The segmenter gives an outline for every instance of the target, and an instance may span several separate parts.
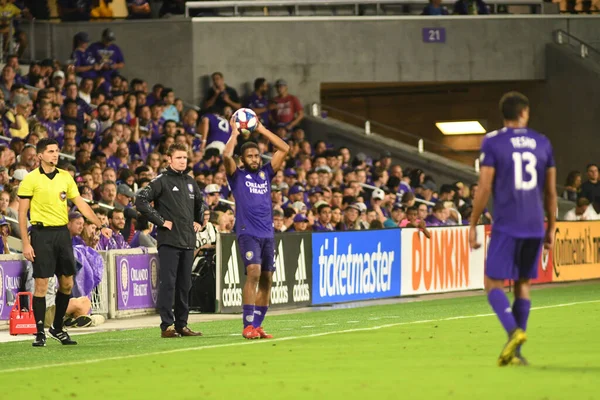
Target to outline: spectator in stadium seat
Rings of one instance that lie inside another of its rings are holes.
[[[39,159],[37,156],[36,148],[32,145],[26,145],[21,152],[20,157],[20,162],[25,168],[29,172],[39,167]]]
[[[353,203],[347,207],[344,211],[342,219],[336,227],[336,231],[344,231],[361,230],[360,217],[361,209],[357,203]]]
[[[205,97],[204,106],[205,109],[213,108],[218,114],[223,114],[225,107],[228,106],[236,110],[241,108],[241,103],[236,90],[230,87],[225,84],[224,77],[221,72],[215,72],[211,75],[212,85],[208,90]]]
[[[151,18],[151,10],[150,5],[147,0],[127,0],[127,6],[129,14],[127,19],[147,19]]]
[[[164,109],[162,114],[162,118],[166,120],[172,120],[179,124],[180,121],[179,113],[177,109],[174,104],[175,102],[175,94],[172,88],[164,88],[161,93],[162,100],[165,104]]]
[[[77,119],[81,122],[90,119],[93,113],[93,109],[84,100],[79,97],[79,92],[78,87],[76,83],[69,83],[65,85],[65,100],[71,100],[75,102],[77,106]],[[64,107],[66,107],[66,103],[64,103]]]
[[[120,163],[120,161],[116,154],[118,149],[118,145],[117,140],[111,133],[104,135],[100,143],[99,148],[106,157],[106,165],[116,170]]]
[[[600,203],[600,187],[598,167],[596,164],[590,164],[586,167],[588,178],[588,180],[581,185],[581,191],[578,197],[585,197],[596,207],[594,203]]]
[[[492,223],[492,216],[488,209],[486,208],[485,208],[482,214],[481,221],[482,224],[488,224]],[[470,187],[470,203],[472,203],[475,196],[478,188],[478,184],[472,184]]]
[[[430,238],[430,232],[427,230],[425,221],[418,219],[418,211],[417,207],[412,207],[407,210],[405,219],[401,221],[400,226],[402,228],[406,227],[409,228],[417,228],[421,230],[427,238]]]
[[[304,232],[308,231],[308,225],[309,220],[305,214],[299,213],[294,216],[293,222],[293,226],[286,230],[286,232]]]
[[[216,206],[220,205],[219,204],[221,188],[216,184],[210,184],[208,185],[207,185],[204,191],[206,196],[205,197],[205,202],[212,211]]]
[[[271,197],[273,209],[278,208],[283,208],[283,194],[280,186],[272,183],[271,188]]]
[[[88,51],[89,41],[90,43],[89,36],[86,32],[78,32],[73,39],[73,51],[70,58],[74,60],[75,73],[80,77],[92,79],[94,82],[98,77],[98,72],[100,69],[100,65],[96,61],[93,54]]]
[[[199,132],[202,136],[202,141],[200,151],[204,151],[207,146],[218,148],[220,153],[229,139],[232,130],[228,120],[219,112],[209,112],[202,117],[199,127]]]
[[[488,5],[482,0],[459,0],[454,3],[453,15],[485,15],[490,13]]]
[[[113,231],[113,234],[111,238],[107,238],[104,236],[101,237],[98,245],[100,250],[104,250],[125,249],[130,248],[129,244],[125,240],[122,234],[120,233],[123,229],[125,225],[125,219],[123,211],[118,209],[114,209],[109,211],[108,215],[108,219],[110,227]]]
[[[70,212],[68,215],[69,220],[67,226],[72,239],[72,246],[81,245],[87,245],[81,236],[84,228],[84,218],[82,214],[78,212]]]
[[[186,133],[190,135],[195,135],[196,133],[198,117],[198,113],[196,110],[192,109],[188,109],[185,113],[183,119],[183,127]]]
[[[150,236],[154,226],[148,220],[145,216],[139,215],[136,221],[136,230],[130,244],[132,248],[140,247],[144,247],[148,248],[157,247],[157,241],[154,237]]]
[[[100,42],[96,42],[89,46],[88,50],[93,56],[96,62],[100,64],[101,67],[99,73],[104,79],[103,87],[105,91],[108,91],[110,87],[111,77],[115,71],[118,71],[124,68],[125,64],[124,57],[119,46],[115,44],[116,38],[114,33],[111,29],[107,28],[103,30]]]
[[[5,65],[2,71],[2,77],[0,81],[0,89],[4,95],[4,98],[7,104],[11,97],[11,89],[13,85],[17,83],[16,80],[16,73],[14,69],[9,65]]]
[[[289,94],[287,82],[282,79],[278,79],[275,84],[278,95],[274,99],[277,107],[275,111],[274,119],[277,125],[285,127],[289,131],[293,130],[302,120],[304,117],[304,112],[302,104],[296,96]]]
[[[5,117],[10,124],[10,136],[13,137],[26,138],[29,134],[29,125],[27,120],[33,107],[31,99],[27,95],[18,94],[13,97],[13,103],[17,106],[15,110],[16,114],[11,111],[6,111]]]
[[[125,183],[121,183],[117,188],[117,193],[114,204],[115,209],[122,210],[125,218],[125,224],[121,231],[120,231],[126,241],[129,242],[133,236],[135,231],[133,221],[138,218],[138,212],[131,206],[135,195],[132,189]]]
[[[116,185],[114,181],[106,181],[100,185],[100,194],[101,196],[100,201],[104,204],[110,206],[114,206],[114,202],[116,198],[117,192]]]
[[[265,127],[269,128],[270,124],[270,113],[275,107],[275,103],[270,103],[267,94],[269,90],[268,84],[265,78],[257,78],[254,82],[254,92],[249,97],[246,104],[246,107],[252,109],[257,115],[260,121]]]
[[[449,15],[449,13],[446,7],[442,5],[442,0],[429,0],[429,5],[425,6],[421,14],[421,15],[436,16]]]
[[[313,226],[313,231],[320,232],[326,232],[335,231],[335,226],[331,223],[332,219],[332,207],[328,204],[320,204],[317,209],[317,215],[318,217]]]
[[[446,221],[447,217],[446,208],[442,202],[437,202],[434,206],[432,210],[432,214],[427,216],[424,220],[427,226],[447,226]]]
[[[582,181],[581,173],[578,171],[572,171],[568,174],[565,185],[565,189],[562,194],[563,199],[571,201],[576,202],[580,192],[581,191]]]
[[[273,224],[274,230],[276,233],[280,233],[285,231],[284,220],[284,213],[282,209],[281,208],[277,208],[273,210]]]
[[[71,99],[65,99],[63,107],[62,116],[62,121],[66,124],[71,124],[76,126],[78,133],[83,132],[84,126],[84,120],[78,118],[78,106],[76,101]]]
[[[398,228],[401,222],[405,217],[404,207],[401,203],[397,203],[393,205],[390,218],[386,219],[383,225],[385,229],[386,228]]]
[[[586,221],[599,220],[600,216],[599,216],[591,205],[588,199],[584,197],[582,197],[577,200],[575,207],[567,211],[564,216],[562,220],[569,221],[578,221],[582,220]]]

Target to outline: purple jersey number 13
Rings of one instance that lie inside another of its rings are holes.
[[[423,42],[428,43],[446,43],[446,33],[445,28],[423,28],[422,30]]]

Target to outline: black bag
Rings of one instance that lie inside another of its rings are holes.
[[[206,313],[214,313],[216,300],[216,254],[215,250],[206,250],[199,253],[194,261],[194,266],[192,272],[192,286],[189,298],[189,306],[190,310]]]

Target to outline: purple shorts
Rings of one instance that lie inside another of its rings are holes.
[[[499,280],[508,279],[514,280],[523,279],[535,279],[538,275],[538,264],[543,244],[543,238],[517,238],[502,232],[494,231],[491,236],[487,257],[486,270],[486,275],[490,278]]]
[[[250,265],[257,264],[261,266],[261,271],[265,271],[274,272],[275,270],[274,262],[275,256],[275,242],[274,238],[258,238],[248,235],[241,235],[237,237],[240,253],[246,268]]]

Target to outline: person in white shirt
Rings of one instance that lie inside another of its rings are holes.
[[[600,220],[600,216],[597,214],[587,198],[581,198],[577,199],[576,207],[566,212],[562,220],[569,221],[578,221],[583,220],[587,221],[596,220]]]

